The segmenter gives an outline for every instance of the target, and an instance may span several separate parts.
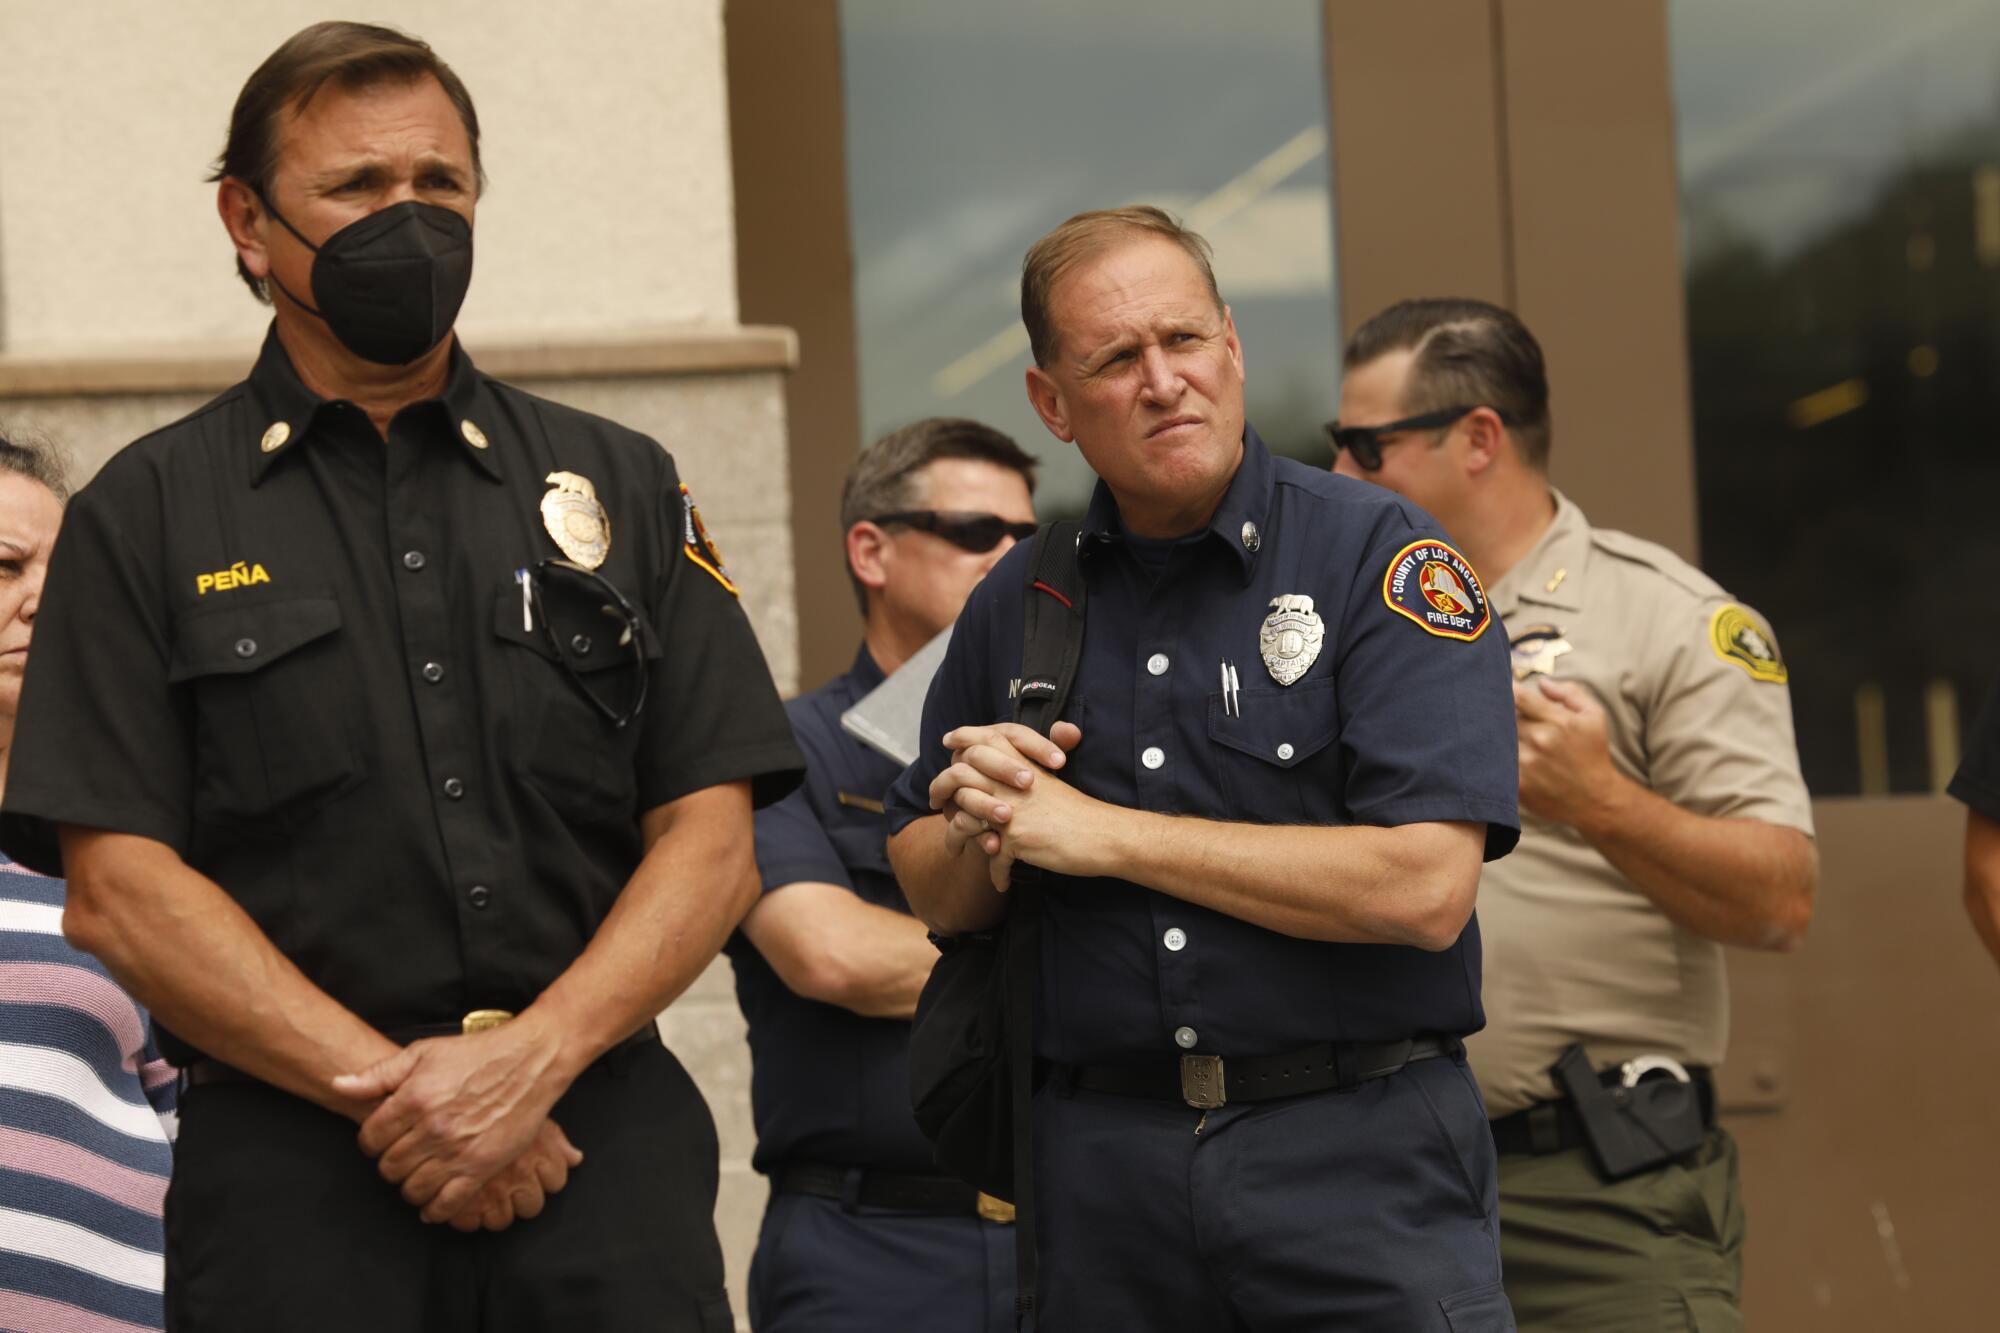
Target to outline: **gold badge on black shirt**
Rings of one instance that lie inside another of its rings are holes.
[[[569,560],[590,570],[596,570],[607,559],[611,538],[608,514],[596,495],[593,483],[578,474],[557,470],[544,478],[553,488],[542,498],[540,506],[545,528],[558,547]]]

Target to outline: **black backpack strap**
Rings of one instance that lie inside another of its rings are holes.
[[[1035,867],[1017,864],[1012,872],[1012,902],[1008,922],[1007,1030],[1009,1049],[1017,1267],[1016,1328],[1024,1331],[1035,1328],[1038,1284],[1037,1230],[1032,1152],[1033,1025],[1040,959],[1041,872]],[[1015,695],[1015,719],[1047,736],[1067,703],[1081,658],[1086,595],[1078,559],[1081,525],[1074,520],[1046,523],[1034,538],[1024,591],[1024,633],[1021,673]]]

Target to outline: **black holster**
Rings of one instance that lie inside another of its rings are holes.
[[[1606,1180],[1621,1180],[1694,1153],[1706,1136],[1697,1086],[1671,1078],[1657,1078],[1626,1087],[1605,1087],[1580,1044],[1571,1044],[1551,1069],[1557,1083],[1567,1094],[1579,1115],[1590,1152]]]

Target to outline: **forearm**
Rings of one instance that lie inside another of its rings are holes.
[[[956,935],[992,929],[1005,917],[1007,899],[991,883],[987,856],[975,845],[969,844],[955,857],[947,847],[944,815],[930,815],[914,821],[890,839],[889,850],[892,865],[916,915],[941,935]]]
[[[1968,812],[1965,858],[1964,899],[1967,911],[1980,938],[1995,961],[2000,963],[2000,824],[1976,812]]]
[[[1406,945],[1435,950],[1447,948],[1457,939],[1472,911],[1483,849],[1483,824],[1427,823],[1390,828],[1236,824],[1108,807],[1098,826],[1103,838],[1097,874],[1111,874],[1289,936],[1334,942]]]
[[[314,985],[266,936],[224,889],[192,869],[164,844],[130,835],[64,827],[61,840],[70,882],[63,929],[74,945],[97,956],[118,981],[167,1028],[214,1058],[338,1113],[360,1120],[375,1103],[341,1097],[332,1090],[332,1078],[372,1064],[396,1052],[397,1046]]]
[[[788,988],[802,997],[845,1008],[864,1017],[909,1018],[938,955],[924,924],[913,916],[864,901],[846,886],[819,882],[797,882],[767,892],[742,923],[746,935]]]
[[[516,1019],[546,1029],[555,1047],[548,1074],[558,1092],[607,1050],[661,1013],[712,961],[756,893],[748,783],[734,783],[700,791],[644,816],[648,851],[582,954]]]
[[[1675,923],[1706,938],[1737,947],[1785,951],[1801,945],[1810,919],[1817,876],[1817,857],[1811,838],[1797,830],[1750,819],[1715,818],[1688,811],[1623,776],[1606,786],[1598,801],[1578,818],[1577,831]]]

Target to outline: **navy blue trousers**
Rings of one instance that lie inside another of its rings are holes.
[[[776,1194],[767,1209],[749,1274],[748,1299],[751,1327],[763,1333],[1014,1333],[1014,1228],[970,1216],[913,1215],[866,1207],[847,1209],[840,1201],[795,1194]]]
[[[1500,1283],[1496,1160],[1482,1100],[1464,1064],[1441,1057],[1354,1088],[1203,1112],[1175,1103],[1076,1091],[1056,1081],[1040,1090],[1035,1106],[1036,1177],[1040,1201],[1041,1333],[1163,1333],[1180,1329],[1244,1333],[1324,1333],[1328,1330],[1475,1333],[1515,1328]]]

